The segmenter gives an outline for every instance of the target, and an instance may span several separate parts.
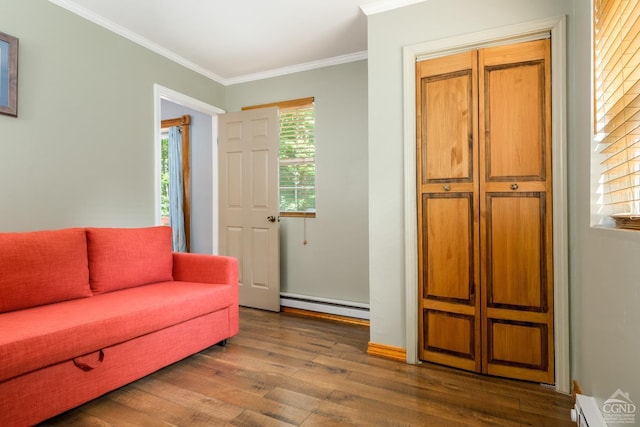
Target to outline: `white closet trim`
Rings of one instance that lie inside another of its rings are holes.
[[[560,16],[530,22],[406,46],[403,50],[404,139],[405,235],[405,259],[406,345],[407,363],[420,363],[418,356],[418,278],[416,172],[415,73],[416,61],[478,48],[542,38],[551,34],[552,97],[553,212],[554,242],[554,330],[555,352],[555,387],[558,392],[570,393],[569,325],[568,234],[566,106],[566,16]]]

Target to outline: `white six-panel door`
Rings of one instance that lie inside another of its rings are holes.
[[[220,183],[220,254],[236,257],[239,261],[240,305],[273,311],[280,311],[279,254],[279,172],[279,126],[278,109],[274,107],[219,115],[219,139],[218,143]]]

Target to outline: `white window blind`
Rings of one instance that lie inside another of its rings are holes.
[[[640,220],[640,3],[636,0],[594,0],[594,118],[596,139],[599,143],[599,150],[602,159],[602,170],[600,182],[601,194],[600,203],[603,213],[614,215],[618,225],[625,226],[625,222],[637,216]]]
[[[280,110],[280,208],[281,212],[315,212],[315,113],[313,104],[303,106],[283,109]]]
[[[315,202],[315,117],[314,98],[312,97],[241,108],[245,110],[277,106],[279,110],[280,122],[280,150],[279,157],[280,193],[280,211],[282,216],[315,216],[316,207]]]

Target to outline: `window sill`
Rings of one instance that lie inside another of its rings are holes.
[[[592,224],[590,228],[595,231],[607,234],[610,233],[614,233],[621,238],[628,238],[632,241],[637,241],[638,236],[640,236],[639,230],[630,229],[626,228],[619,228],[612,223],[610,224]]]
[[[302,218],[316,218],[316,212],[282,212],[281,211],[280,216],[281,217]]]
[[[636,231],[640,230],[640,216],[636,214],[617,214],[611,216],[615,223],[616,228],[628,230],[632,230]]]

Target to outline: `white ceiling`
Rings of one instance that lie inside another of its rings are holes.
[[[366,58],[367,44],[366,16],[425,0],[151,0],[50,0],[51,2],[130,39],[218,82],[226,85]]]

